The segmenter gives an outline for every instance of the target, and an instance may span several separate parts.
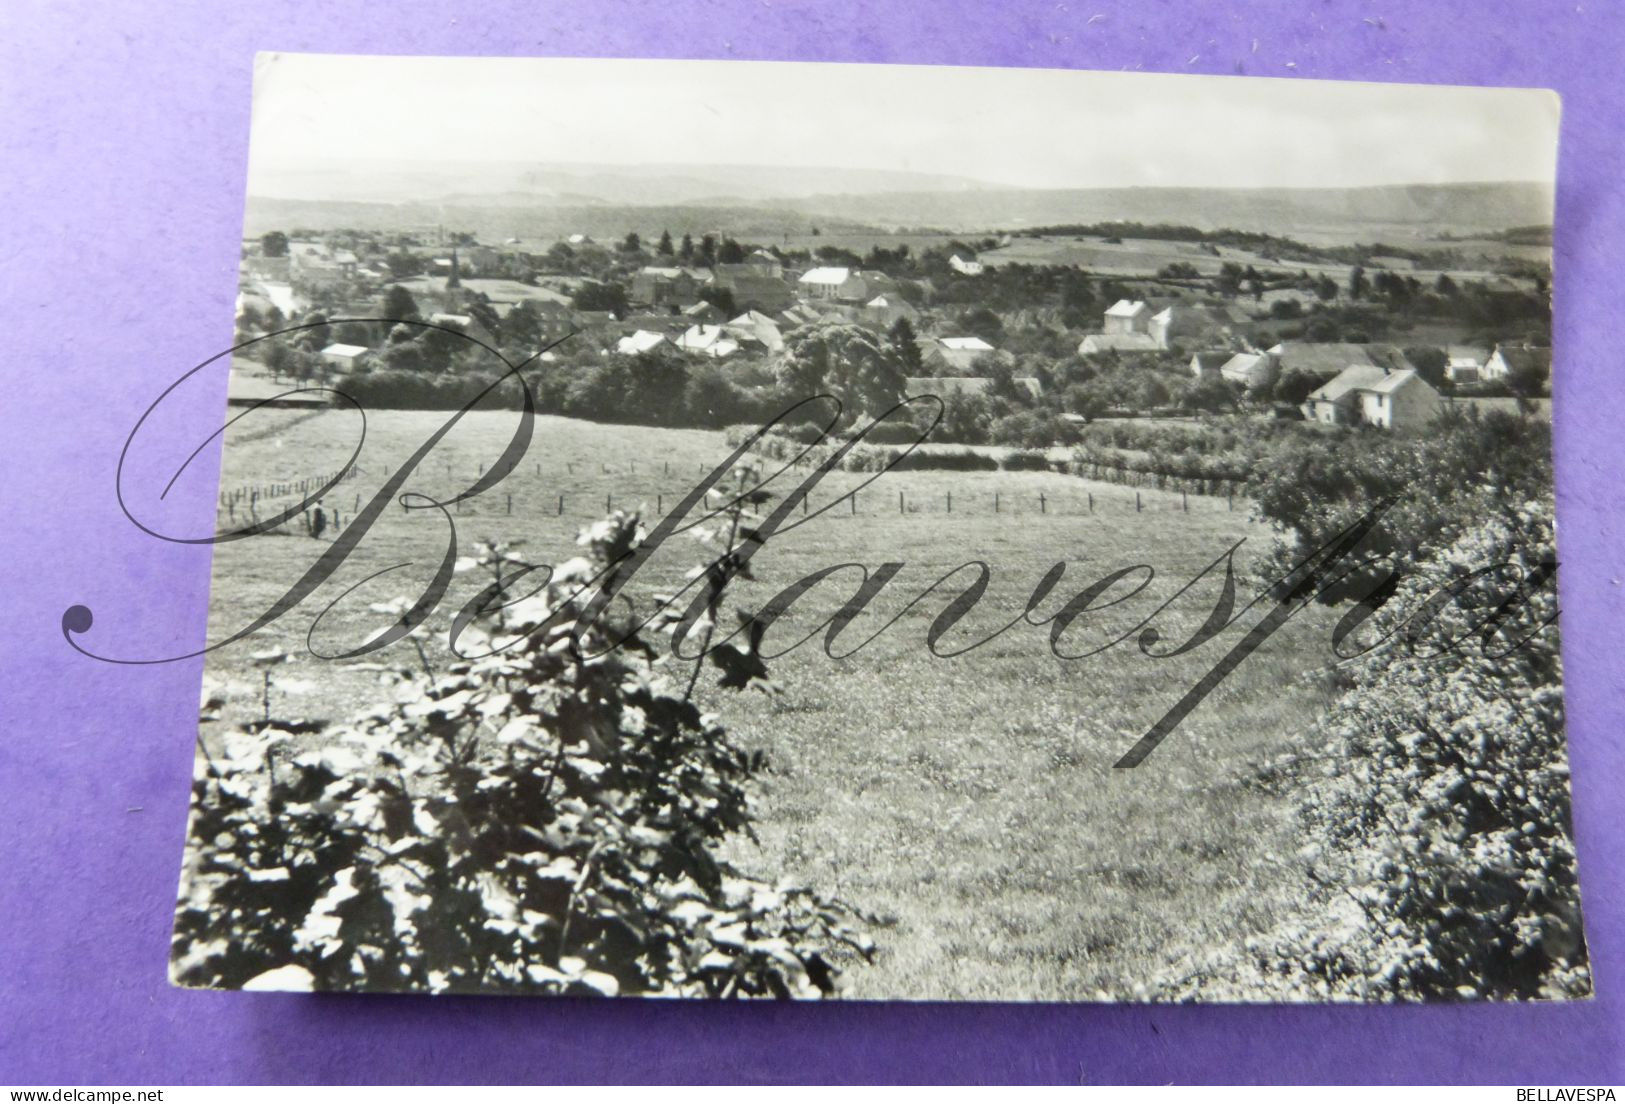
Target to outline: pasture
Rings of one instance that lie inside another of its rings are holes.
[[[700,700],[771,763],[759,791],[760,842],[739,846],[733,857],[752,872],[816,884],[877,917],[878,962],[850,973],[855,998],[1129,999],[1272,927],[1306,899],[1291,795],[1264,781],[1266,764],[1311,752],[1312,723],[1330,699],[1327,610],[1304,610],[1209,695],[1138,769],[1114,771],[1112,764],[1226,653],[1261,610],[1206,644],[1168,659],[1141,654],[1138,627],[1155,611],[1160,654],[1187,640],[1213,609],[1219,575],[1182,589],[1237,541],[1242,603],[1254,592],[1245,567],[1270,534],[1224,500],[1139,492],[1047,472],[926,472],[830,475],[761,550],[731,603],[755,610],[793,581],[834,565],[901,565],[826,655],[821,625],[854,594],[862,574],[842,567],[805,595],[767,634],[764,650],[781,695],[724,693],[702,678]],[[338,720],[379,700],[377,663],[417,666],[413,648],[327,660],[313,657],[351,651],[394,619],[369,607],[421,592],[454,530],[462,555],[479,539],[523,540],[529,559],[553,563],[575,554],[576,531],[612,507],[643,508],[651,523],[729,452],[720,433],[598,425],[542,416],[527,455],[505,481],[449,515],[387,503],[350,558],[298,608],[252,638],[212,654],[207,677],[228,699],[219,722],[204,724],[205,741],[223,724],[259,716],[261,685],[250,655],[275,647],[295,657],[275,671],[274,713]],[[291,481],[337,469],[355,445],[355,414],[274,411],[246,420],[229,435],[221,487]],[[330,543],[292,531],[218,547],[209,638],[217,640],[268,607]],[[442,412],[371,412],[358,475],[323,499],[346,527],[387,476],[449,417]],[[448,433],[402,488],[445,499],[494,462],[518,423],[516,414],[477,411]],[[666,542],[627,590],[640,610],[683,585],[702,548],[681,533]],[[1042,622],[1093,581],[1137,568],[1060,636],[1058,659]],[[420,638],[431,666],[446,663],[445,626],[486,580],[462,574]],[[931,651],[930,625],[977,574],[967,560],[987,564],[986,592]],[[1050,595],[1031,601],[1038,583],[1057,562],[1067,567]],[[769,486],[790,490],[792,471]]]

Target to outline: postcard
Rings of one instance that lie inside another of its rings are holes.
[[[1546,91],[942,66],[262,55],[257,66],[234,342],[181,382],[227,381],[227,409],[191,443],[221,450],[211,600],[191,813],[171,950],[176,984],[227,989],[889,1000],[1319,1002],[1575,999],[1591,994],[1569,807],[1554,539],[1551,306],[1558,101]]]

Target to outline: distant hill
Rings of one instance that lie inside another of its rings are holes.
[[[833,215],[877,225],[933,226],[951,230],[1008,229],[1045,225],[1115,221],[1186,224],[1205,229],[1227,228],[1294,235],[1309,230],[1333,228],[1357,233],[1364,226],[1376,235],[1410,227],[1414,236],[1430,235],[1445,228],[1497,230],[1552,222],[1553,188],[1542,184],[1517,182],[1312,189],[1119,188],[1067,190],[984,189],[970,192],[808,196],[789,204],[812,215]]]
[[[993,186],[970,178],[901,171],[747,165],[601,164],[538,165],[519,162],[465,162],[452,164],[403,160],[359,163],[314,163],[300,167],[256,167],[250,191],[255,196],[307,200],[386,203],[451,202],[483,206],[542,205],[658,205],[772,203],[789,198],[821,194],[881,195],[894,192],[929,193],[977,190]]]
[[[859,170],[779,168],[752,166],[402,166],[374,172],[332,169],[257,174],[246,221],[249,235],[289,228],[431,229],[436,226],[472,231],[487,240],[582,233],[605,239],[666,228],[675,234],[719,231],[741,237],[805,233],[812,224],[834,231],[910,227],[963,232],[1122,221],[1270,232],[1320,242],[1416,241],[1447,233],[1469,236],[1551,224],[1554,190],[1548,185],[1517,182],[1309,189],[1293,188],[1222,189],[1189,188],[1018,189],[990,186],[965,178]]]
[[[308,229],[318,231],[345,229],[431,233],[437,228],[471,232],[484,242],[501,242],[512,236],[535,242],[582,232],[604,242],[619,241],[631,229],[647,237],[668,229],[673,235],[714,233],[769,243],[784,235],[805,235],[814,223],[827,232],[872,232],[875,228],[846,219],[809,216],[805,212],[766,206],[686,205],[682,206],[539,203],[519,204],[502,197],[494,204],[485,197],[460,199],[443,203],[394,204],[277,199],[250,197],[245,214],[245,237],[257,237],[271,230]]]

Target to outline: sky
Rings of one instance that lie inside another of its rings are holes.
[[[1558,100],[1554,93],[1536,90],[1052,70],[807,63],[388,57],[265,53],[256,64],[249,181],[274,170],[427,158],[467,163],[764,165],[896,170],[951,175],[1015,187],[1070,188],[1135,186],[1308,187],[1517,180],[1550,182],[1555,176]]]

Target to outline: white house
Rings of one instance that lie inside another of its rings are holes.
[[[780,326],[768,315],[752,310],[744,313],[725,324],[724,328],[731,337],[742,344],[751,343],[758,344],[770,352],[778,352],[785,346]]]
[[[1267,354],[1251,353],[1236,353],[1219,368],[1219,374],[1223,379],[1250,389],[1260,386],[1269,381],[1273,373],[1277,370],[1274,362]]]
[[[1145,302],[1137,300],[1132,301],[1125,299],[1118,301],[1104,312],[1103,323],[1103,333],[1110,334],[1147,333],[1152,312]]]
[[[954,271],[967,276],[977,276],[983,273],[985,267],[980,261],[962,259],[957,253],[952,255],[949,260],[949,265]]]
[[[1368,424],[1390,429],[1409,429],[1424,426],[1438,416],[1444,405],[1437,391],[1413,369],[1394,370],[1374,365],[1351,365],[1308,396],[1302,408],[1306,418],[1326,424],[1341,425]]]
[[[847,267],[817,267],[807,271],[798,280],[798,288],[805,297],[818,299],[860,298],[865,285],[860,277]]]
[[[1476,358],[1468,356],[1464,357],[1454,356],[1449,358],[1444,370],[1445,378],[1455,383],[1474,383],[1479,380],[1482,370],[1482,366]]]
[[[873,325],[886,327],[895,324],[899,318],[906,318],[912,321],[919,316],[919,311],[911,304],[894,293],[878,295],[868,301],[861,309],[863,319]]]
[[[1549,375],[1552,361],[1550,348],[1500,343],[1484,365],[1482,371],[1482,377],[1487,380],[1503,380],[1513,371],[1520,369],[1540,369]]]
[[[923,360],[928,364],[946,365],[956,369],[968,368],[982,357],[995,354],[997,349],[979,337],[968,336],[964,337],[940,337],[923,342]]]
[[[341,343],[332,343],[322,349],[320,355],[323,361],[338,370],[346,372],[353,371],[364,362],[369,354],[368,347]]]
[[[1134,352],[1155,352],[1159,347],[1155,338],[1145,332],[1108,332],[1086,335],[1078,347],[1078,354],[1086,355],[1111,351]]]
[[[722,325],[702,325],[689,326],[677,339],[675,343],[678,348],[686,352],[703,355],[715,359],[722,359],[738,351],[740,345],[726,331]]]
[[[634,355],[649,352],[667,341],[666,337],[658,332],[638,330],[631,334],[620,338],[616,345],[616,352],[625,355]]]

